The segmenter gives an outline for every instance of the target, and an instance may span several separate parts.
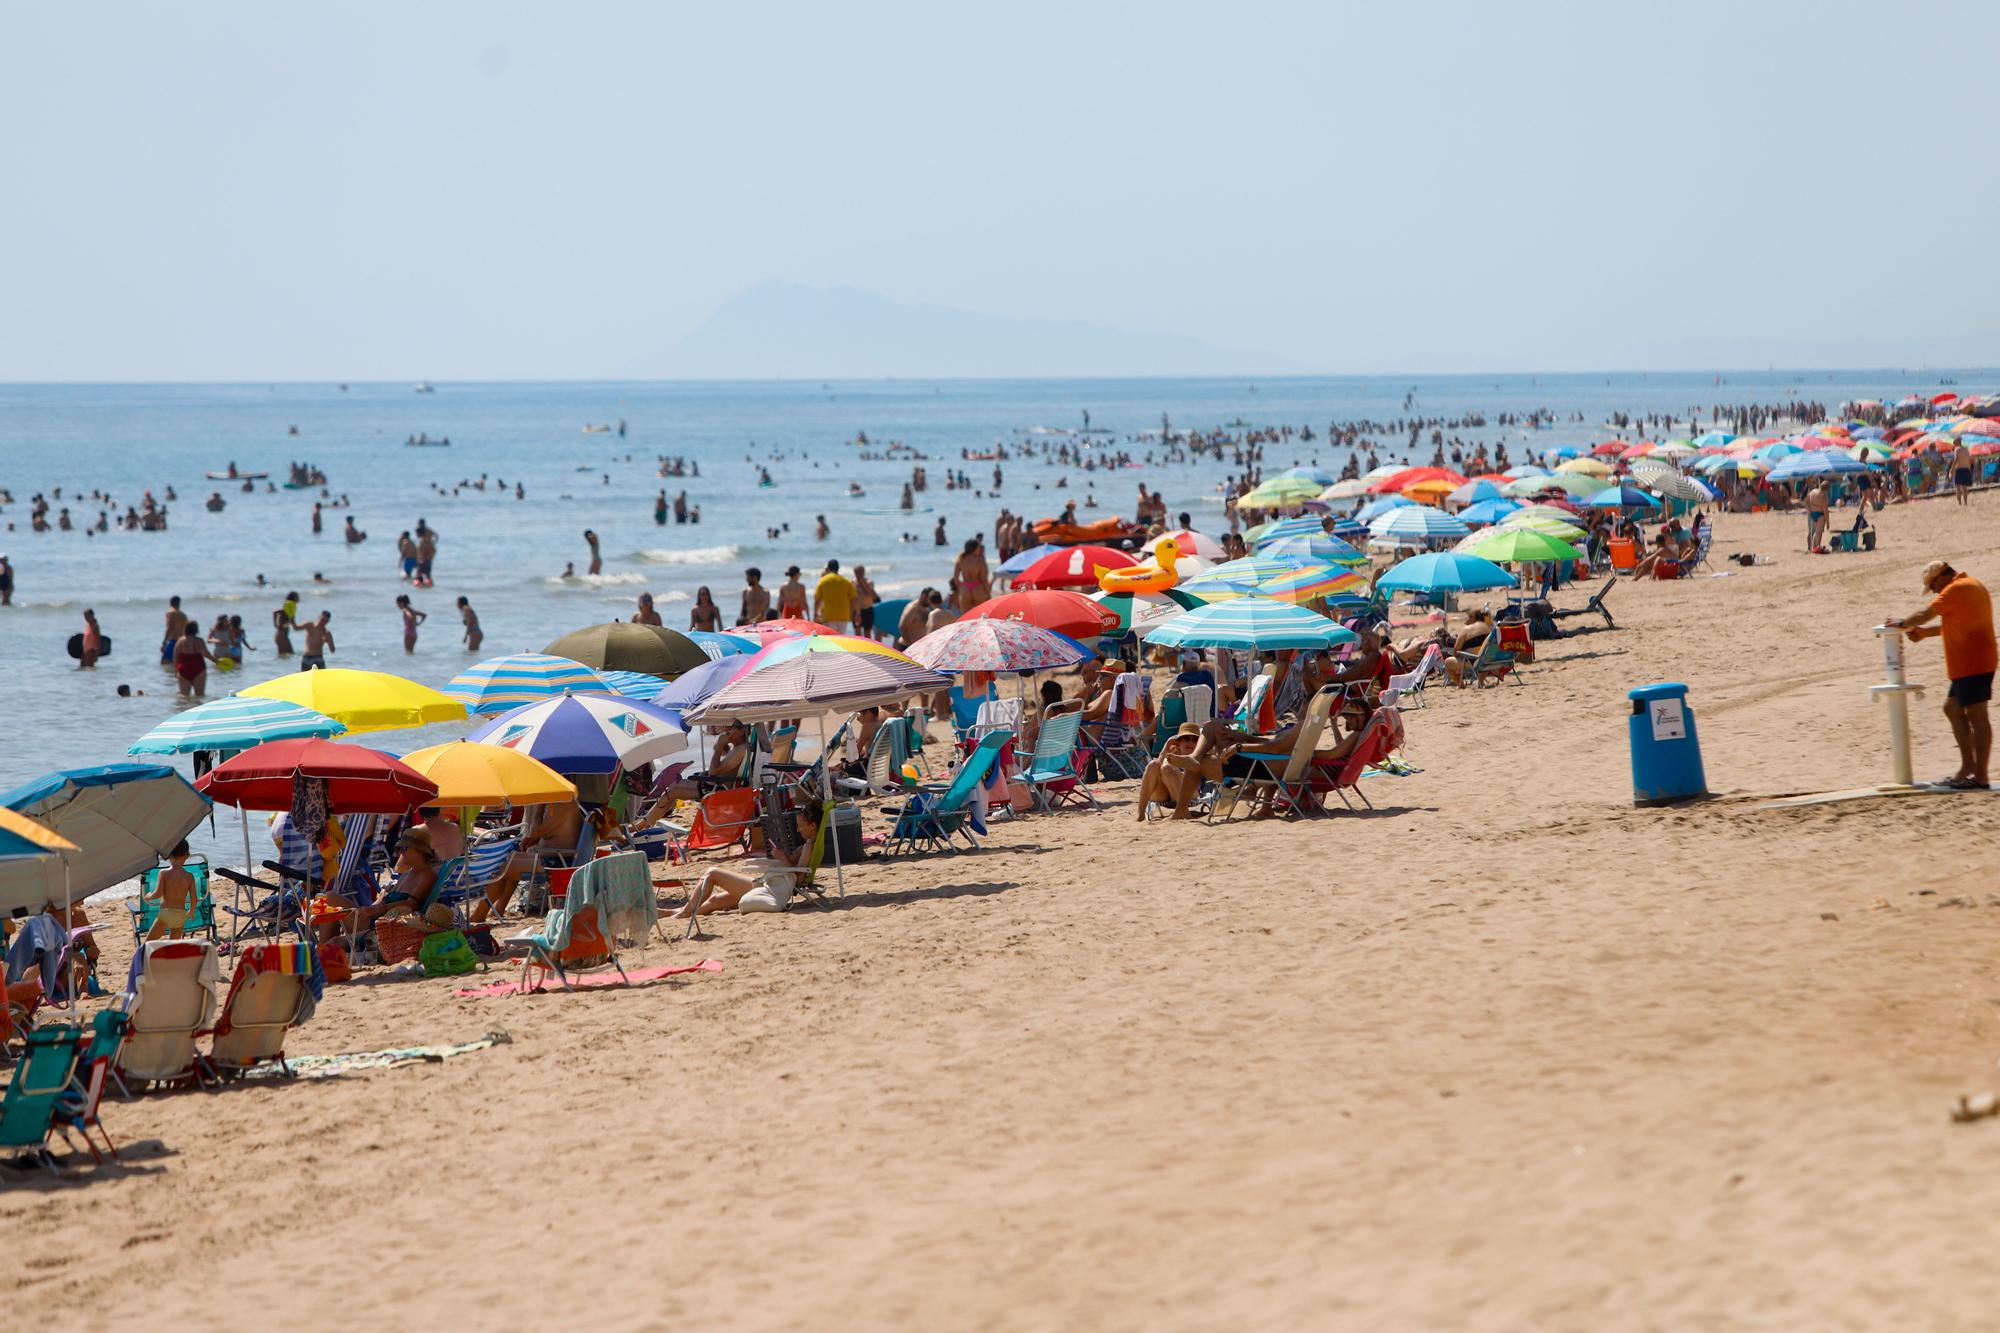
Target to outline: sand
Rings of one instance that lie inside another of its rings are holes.
[[[124,1327],[203,1315],[332,1328],[492,1323],[621,1328],[1947,1328],[1984,1319],[2000,1286],[1985,1263],[1987,1187],[2000,1156],[2000,1121],[1949,1124],[1952,1097],[2000,1085],[1994,796],[1940,795],[1771,811],[1757,797],[1873,784],[1889,772],[1872,623],[1920,604],[1917,571],[1934,554],[2000,577],[1993,496],[1967,514],[1939,501],[1887,510],[1874,555],[1806,556],[1800,518],[1724,516],[1715,552],[1765,551],[1778,562],[1718,578],[1617,588],[1618,629],[1549,644],[1518,686],[1433,694],[1407,721],[1416,778],[1368,780],[1377,814],[1219,827],[1132,823],[1129,783],[1101,789],[1111,809],[1000,823],[982,853],[866,866],[827,909],[715,920],[700,941],[649,946],[644,966],[721,959],[726,969],[621,992],[459,1000],[445,980],[340,987],[292,1044],[298,1054],[465,1040],[501,1028],[512,1044],[421,1067],[106,1105],[125,1165],[0,1189],[14,1305],[55,1326]],[[1626,688],[1662,678],[1688,682],[1717,800],[1697,807],[1634,811],[1626,766]],[[1943,776],[1955,763],[1934,694],[1917,708],[1918,776]],[[1935,642],[1913,649],[1914,678],[1942,688]]]

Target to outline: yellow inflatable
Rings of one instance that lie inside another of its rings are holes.
[[[1162,537],[1155,545],[1153,553],[1156,567],[1136,567],[1100,571],[1097,582],[1103,591],[1115,593],[1158,593],[1172,587],[1177,583],[1177,563],[1180,553],[1177,545],[1171,537]]]

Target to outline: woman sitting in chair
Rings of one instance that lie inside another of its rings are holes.
[[[772,848],[766,856],[742,859],[727,866],[714,866],[704,871],[691,892],[687,903],[671,916],[676,919],[688,919],[687,935],[692,937],[700,913],[733,910],[781,911],[787,906],[810,859],[818,830],[817,811],[802,807],[794,813],[799,840],[796,850],[790,853]]]
[[[395,867],[396,878],[378,902],[363,908],[341,894],[330,893],[325,897],[328,903],[342,909],[343,915],[320,922],[320,941],[325,944],[337,936],[343,922],[353,919],[357,936],[367,934],[381,917],[392,914],[411,915],[429,898],[436,884],[439,866],[429,834],[420,827],[406,831],[398,842],[398,857]],[[448,909],[438,909],[446,914],[444,924],[449,922]]]

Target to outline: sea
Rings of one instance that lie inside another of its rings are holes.
[[[1708,411],[1709,405],[1899,397],[1961,382],[1966,393],[2000,385],[1992,371],[1864,372],[1052,380],[690,382],[353,384],[0,384],[0,547],[16,567],[15,605],[0,610],[0,791],[55,769],[120,760],[131,742],[180,707],[158,650],[169,595],[208,627],[218,614],[241,614],[255,649],[237,673],[210,673],[211,698],[296,668],[273,653],[271,614],[289,590],[301,593],[301,619],[331,609],[335,666],[387,670],[440,686],[476,658],[463,647],[455,599],[469,597],[486,633],[480,657],[540,649],[570,629],[631,616],[638,593],[650,591],[668,625],[685,625],[689,601],[705,584],[730,618],[748,565],[775,587],[791,563],[813,577],[829,557],[865,566],[885,599],[943,583],[963,539],[987,531],[1001,505],[1036,519],[1077,500],[1082,518],[1131,513],[1140,484],[1214,530],[1230,461],[1163,462],[1157,431],[1311,427],[1316,438],[1267,445],[1265,473],[1304,463],[1339,471],[1347,452],[1325,444],[1329,422],[1554,412],[1551,426],[1456,432],[1468,440],[1507,441],[1511,455],[1604,439],[1610,413]],[[401,580],[395,540],[422,520],[441,534],[432,588],[412,589]],[[91,607],[114,647],[93,671],[80,671],[65,649]],[[114,520],[148,492],[163,501],[172,490],[165,532],[122,531]],[[371,735],[370,742],[400,752],[463,733],[460,726]],[[395,596],[406,591],[428,616],[413,654],[404,654]],[[69,509],[74,531],[31,532],[30,497]],[[1135,467],[1089,468],[1043,456],[1044,447],[1067,443],[1088,460],[1129,452]],[[654,522],[659,490],[700,507],[699,523]],[[327,491],[282,489],[293,460],[324,471]],[[930,474],[912,512],[897,506],[914,464]],[[599,534],[604,571],[589,577],[586,528]],[[1410,455],[1405,436],[1374,440],[1383,460]],[[699,475],[661,477],[660,458],[684,459]],[[963,459],[1006,448],[999,488],[990,462]],[[270,483],[209,480],[232,466]],[[352,545],[341,534],[349,516],[368,539]],[[112,531],[89,535],[101,510],[113,515]],[[326,505],[320,534],[309,525],[314,500]],[[972,484],[947,490],[946,473],[961,470]],[[409,447],[412,436],[449,441],[448,447]]]

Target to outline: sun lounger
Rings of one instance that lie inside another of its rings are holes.
[[[205,935],[213,942],[218,936],[215,905],[210,890],[210,868],[206,857],[197,855],[186,859],[185,868],[194,880],[195,888],[177,935]],[[158,921],[163,905],[158,886],[160,876],[167,867],[163,865],[152,868],[141,877],[139,895],[126,904],[132,916],[135,941],[142,941]]]
[[[1011,733],[995,732],[982,739],[964,761],[948,786],[927,785],[912,793],[902,806],[886,808],[896,818],[885,849],[890,853],[955,850],[954,839],[962,835],[969,846],[977,851],[972,804],[975,790],[986,781],[1001,748],[1011,740]]]
[[[69,1025],[46,1025],[27,1034],[25,1053],[15,1067],[0,1110],[0,1148],[21,1150],[28,1158],[54,1172],[54,1161],[45,1147],[61,1100],[70,1090],[79,1060],[83,1029]]]
[[[114,1159],[119,1155],[98,1117],[105,1085],[116,1078],[113,1067],[129,1027],[127,1014],[121,1008],[113,1007],[99,1012],[93,1020],[68,1092],[57,1104],[54,1123],[68,1136],[72,1131],[81,1137],[94,1162],[101,1165],[106,1153]],[[103,1141],[105,1153],[100,1153],[91,1133],[92,1129]]]
[[[205,1063],[218,1077],[234,1076],[267,1061],[276,1061],[289,1074],[289,1067],[284,1065],[283,1049],[287,1031],[308,1020],[325,985],[316,948],[308,941],[256,943],[245,948],[239,956],[228,994],[215,1024],[213,1044]]]
[[[129,1028],[115,1067],[126,1086],[179,1082],[198,1075],[196,1034],[207,1029],[215,1011],[219,970],[216,945],[210,940],[162,940],[143,941],[135,957],[127,989]]]
[[[1081,712],[1073,708],[1067,711],[1045,715],[1038,730],[1036,745],[1024,775],[1039,807],[1046,810],[1067,804],[1096,808],[1099,803],[1084,781],[1079,756]]]

